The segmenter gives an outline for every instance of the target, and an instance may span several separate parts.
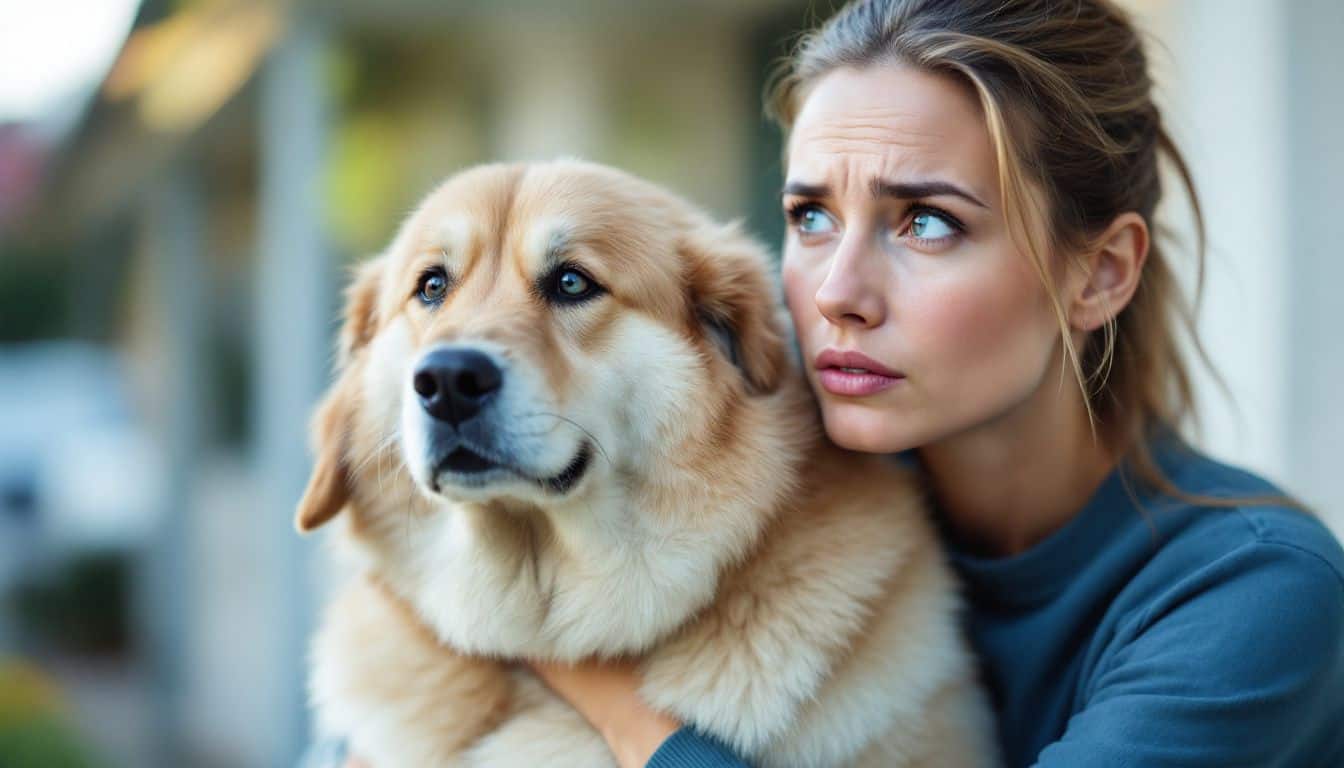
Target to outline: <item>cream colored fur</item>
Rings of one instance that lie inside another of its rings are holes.
[[[349,581],[329,608],[313,646],[311,690],[321,729],[344,738],[374,766],[613,766],[606,745],[581,718],[512,660],[631,656],[640,660],[646,700],[766,766],[994,766],[992,724],[958,625],[959,599],[911,477],[886,459],[841,451],[824,439],[806,383],[790,360],[764,250],[732,227],[718,226],[680,198],[617,171],[572,160],[531,166],[485,166],[452,177],[409,218],[386,253],[361,268],[348,297],[340,371],[316,419],[318,465],[299,511],[299,528],[309,530],[336,516]],[[429,427],[410,387],[411,369],[424,351],[445,343],[470,343],[508,362],[492,439],[537,477],[556,472],[587,442],[597,453],[579,483],[563,495],[520,477],[478,487],[432,486],[438,471],[426,458]],[[532,288],[557,254],[586,270],[607,292],[580,306],[550,306]],[[413,296],[425,264],[446,265],[454,286],[442,306],[426,309]],[[727,328],[738,353],[730,360],[708,327]]]

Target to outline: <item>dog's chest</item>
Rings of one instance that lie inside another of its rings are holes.
[[[444,641],[466,653],[569,659],[642,652],[678,627],[713,597],[720,569],[714,546],[697,535],[663,536],[651,546],[648,540],[627,541],[607,535],[574,536],[578,543],[562,548],[545,528],[528,526],[526,520],[478,520],[466,515],[445,515],[437,523],[427,524],[414,538],[394,537],[393,548],[378,556],[394,589],[415,606]]]

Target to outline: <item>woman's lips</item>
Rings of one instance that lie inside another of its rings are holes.
[[[827,349],[821,352],[814,362],[822,387],[832,394],[848,396],[866,396],[888,389],[904,379],[903,374],[892,370],[858,352]]]

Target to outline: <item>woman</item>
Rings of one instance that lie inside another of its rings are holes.
[[[1107,0],[872,0],[852,3],[803,41],[774,93],[774,112],[789,135],[783,204],[790,223],[782,266],[787,301],[829,437],[852,450],[907,454],[923,468],[954,563],[967,585],[968,627],[998,711],[1002,749],[1008,766],[1113,766],[1344,765],[1344,553],[1323,525],[1260,478],[1216,463],[1181,444],[1172,431],[1193,409],[1187,367],[1177,348],[1177,324],[1188,322],[1166,254],[1150,233],[1161,193],[1157,162],[1165,154],[1194,200],[1190,177],[1153,104],[1145,54],[1131,21]],[[741,765],[732,753],[644,706],[631,668],[595,665],[578,668],[538,666],[537,671],[603,733],[623,767]],[[813,362],[824,349],[859,352],[868,362],[818,370]]]

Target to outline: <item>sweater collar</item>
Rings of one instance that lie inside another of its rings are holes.
[[[1134,472],[1123,461],[1104,479],[1081,509],[1063,526],[1024,552],[1004,557],[993,557],[974,554],[958,544],[948,533],[944,515],[934,504],[933,517],[940,529],[949,559],[960,575],[971,599],[978,604],[998,604],[1008,607],[1021,607],[1049,600],[1081,574],[1125,530],[1137,525],[1148,526],[1144,515],[1151,515],[1159,501],[1136,480]],[[1169,478],[1175,477],[1181,464],[1192,450],[1171,432],[1165,432],[1149,444],[1157,464]]]

